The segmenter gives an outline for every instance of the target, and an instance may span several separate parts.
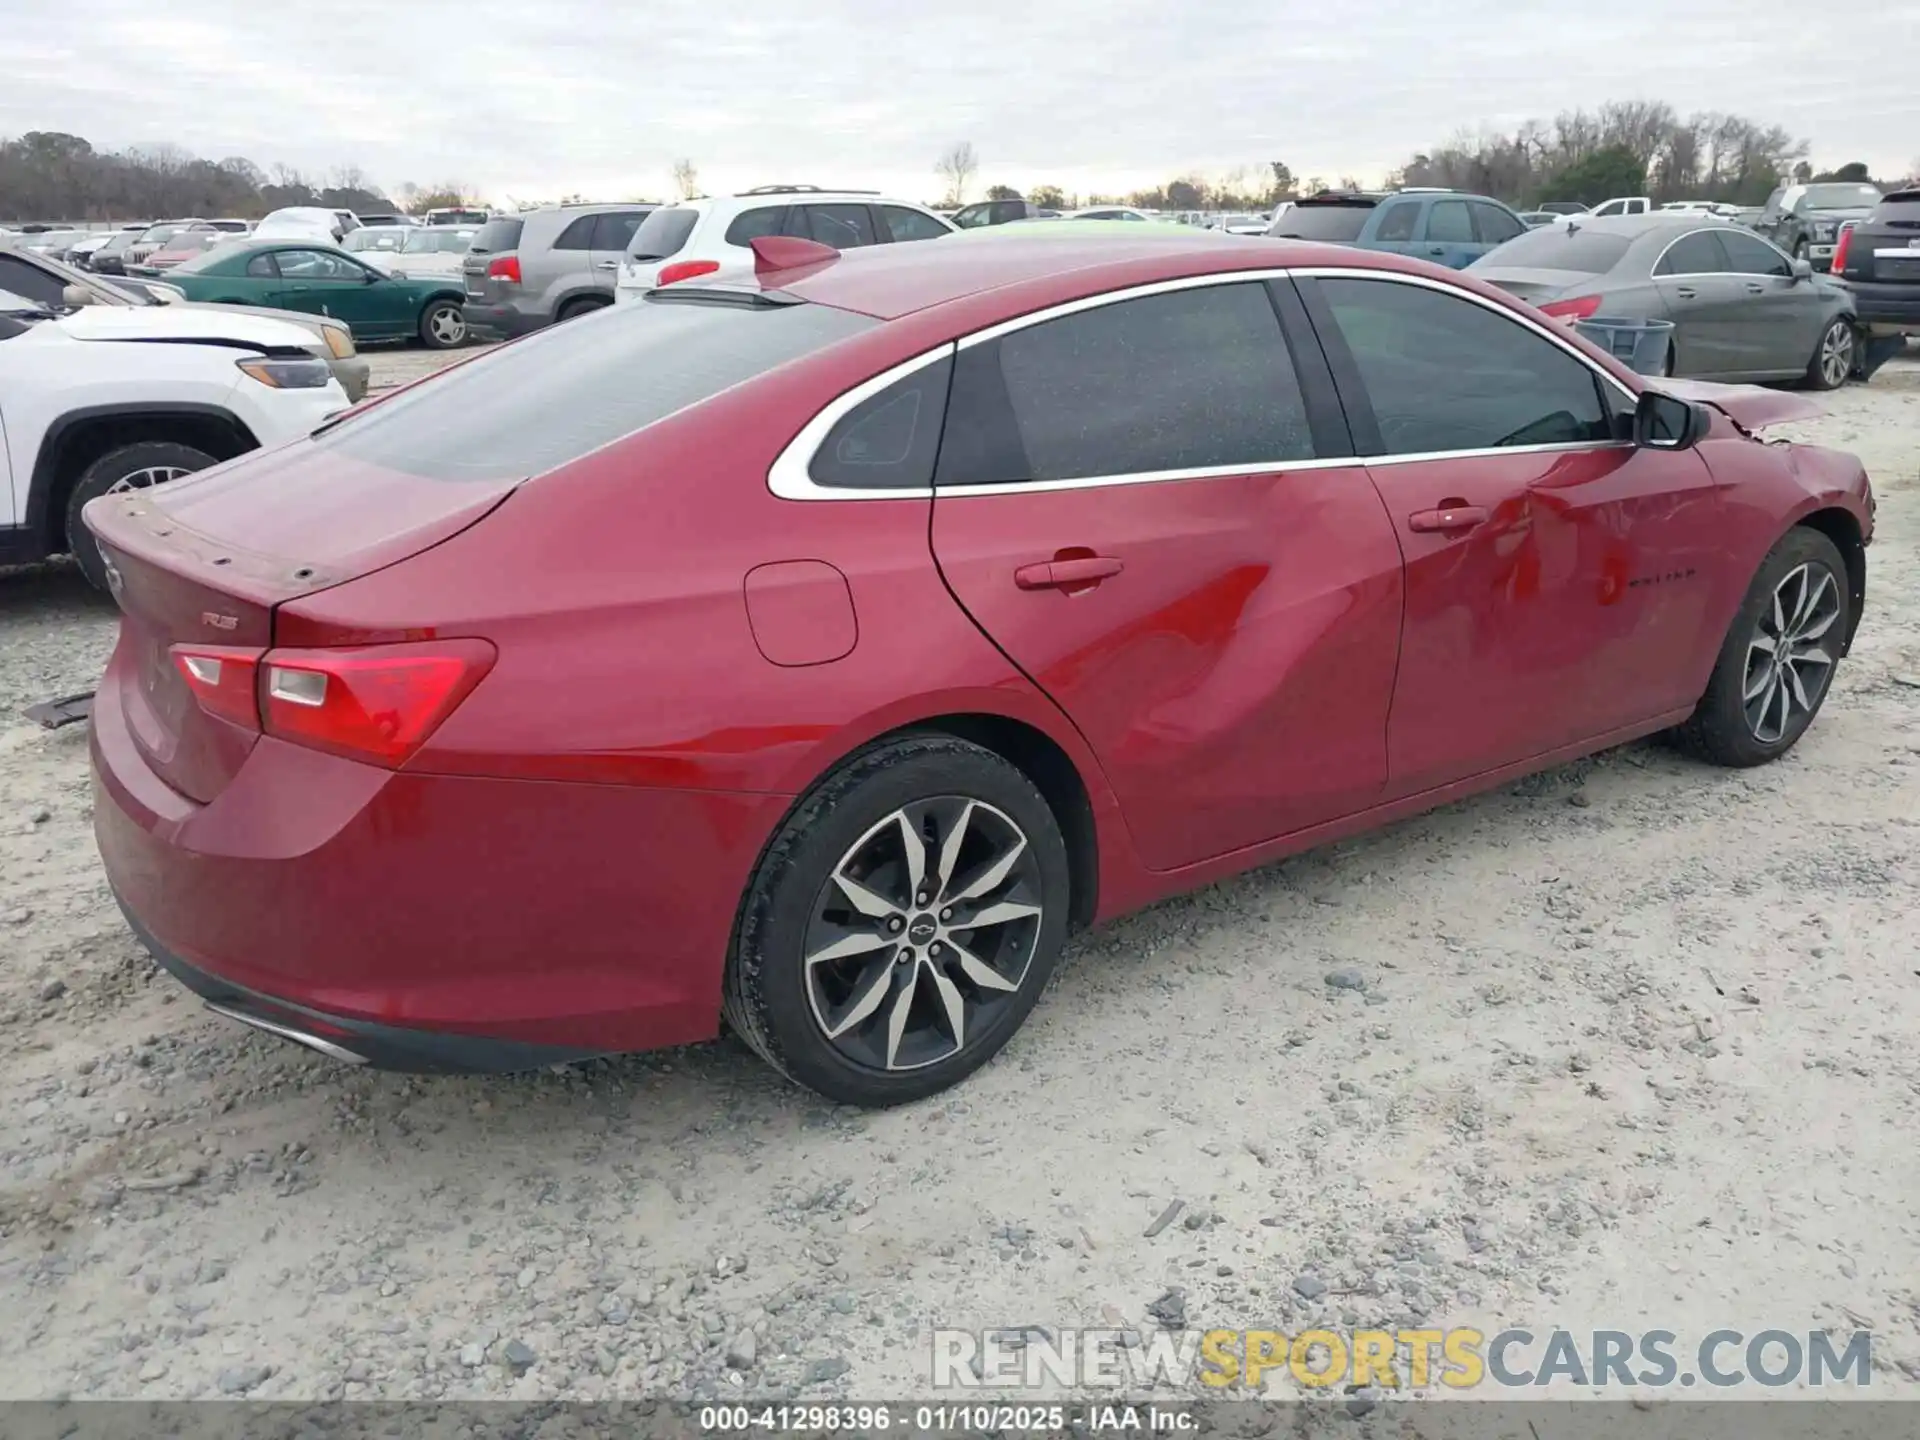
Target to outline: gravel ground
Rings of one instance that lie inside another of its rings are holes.
[[[1650,744],[1629,747],[1164,905],[1080,939],[1023,1035],[959,1092],[888,1114],[851,1113],[784,1086],[733,1041],[528,1077],[428,1080],[350,1071],[207,1014],[141,956],[108,900],[90,840],[84,726],[47,734],[18,721],[25,703],[89,685],[109,648],[113,613],[62,566],[0,576],[0,1095],[0,1395],[329,1397],[925,1394],[931,1326],[1148,1325],[1181,1307],[1192,1324],[1299,1329],[1308,1322],[1710,1329],[1875,1330],[1875,1393],[1920,1393],[1920,970],[1914,842],[1920,821],[1920,364],[1899,361],[1801,432],[1861,452],[1882,497],[1865,626],[1820,722],[1786,761],[1752,773],[1711,771]],[[434,359],[406,351],[375,362],[388,371]],[[1176,1198],[1179,1219],[1145,1233]]]

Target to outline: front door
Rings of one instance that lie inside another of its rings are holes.
[[[1555,338],[1497,306],[1407,280],[1326,278],[1304,282],[1342,384],[1342,399],[1405,554],[1405,625],[1388,730],[1391,797],[1412,794],[1633,725],[1690,702],[1687,687],[1714,592],[1716,491],[1698,454],[1637,449],[1620,438],[1633,398]]]
[[[379,338],[393,331],[384,312],[394,298],[393,283],[337,251],[292,247],[272,252],[280,276],[271,303],[278,307],[345,320],[357,339]]]
[[[933,551],[950,589],[983,631],[1062,709],[1095,751],[1146,866],[1169,871],[1372,805],[1386,782],[1386,722],[1399,637],[1402,567],[1392,528],[1364,469],[1353,460],[1323,362],[1309,336],[1297,357],[1284,338],[1275,305],[1299,307],[1293,291],[1231,278],[1108,301],[959,350],[937,474],[932,527]]]
[[[1812,279],[1798,279],[1786,254],[1760,238],[1728,227],[1715,233],[1724,250],[1741,299],[1732,328],[1740,372],[1803,372],[1813,356],[1828,311],[1820,289]]]

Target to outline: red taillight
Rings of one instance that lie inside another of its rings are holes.
[[[174,646],[171,657],[202,708],[210,715],[284,740],[394,769],[406,760],[482,679],[497,657],[493,645],[481,640],[451,640],[343,649],[254,649],[238,647]]]
[[[258,668],[264,651],[254,647],[176,646],[170,650],[172,660],[203,710],[211,715],[256,732],[261,728],[256,685]]]
[[[1542,313],[1570,324],[1590,317],[1600,308],[1601,300],[1597,295],[1579,298],[1552,302],[1540,307]]]
[[[1847,222],[1841,226],[1830,266],[1830,273],[1837,275],[1844,273],[1854,226],[1854,222]]]
[[[453,640],[347,649],[275,649],[261,660],[260,704],[264,733],[295,743],[394,768],[411,755],[487,673],[497,656],[493,646],[481,640]]]
[[[655,283],[662,286],[703,275],[714,273],[720,269],[719,262],[711,260],[696,260],[670,263],[661,269]]]
[[[517,255],[509,255],[496,258],[489,262],[486,273],[488,278],[501,280],[516,284],[522,283],[522,275]]]

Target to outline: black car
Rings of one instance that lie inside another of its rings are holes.
[[[1777,188],[1750,226],[1795,259],[1806,259],[1822,270],[1831,259],[1840,225],[1865,218],[1881,198],[1881,192],[1871,184],[1852,182],[1791,184]]]
[[[1874,335],[1920,335],[1920,187],[1886,194],[1865,218],[1844,226],[1832,261],[1832,271],[1855,295],[1858,320]]]

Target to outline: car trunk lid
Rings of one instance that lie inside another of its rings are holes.
[[[1473,275],[1529,303],[1536,304],[1556,298],[1576,286],[1591,285],[1597,276],[1581,271],[1549,268],[1490,268],[1479,266],[1472,270]]]
[[[273,644],[273,611],[283,602],[384,568],[450,538],[498,507],[518,481],[448,483],[375,467],[308,442],[248,457],[153,490],[103,497],[88,506],[85,519],[99,541],[122,618],[119,655],[100,702],[120,705],[133,740],[154,772],[182,795],[205,804],[218,796],[257,743],[258,731],[208,713],[197,701],[171,652],[178,646],[264,650]]]

